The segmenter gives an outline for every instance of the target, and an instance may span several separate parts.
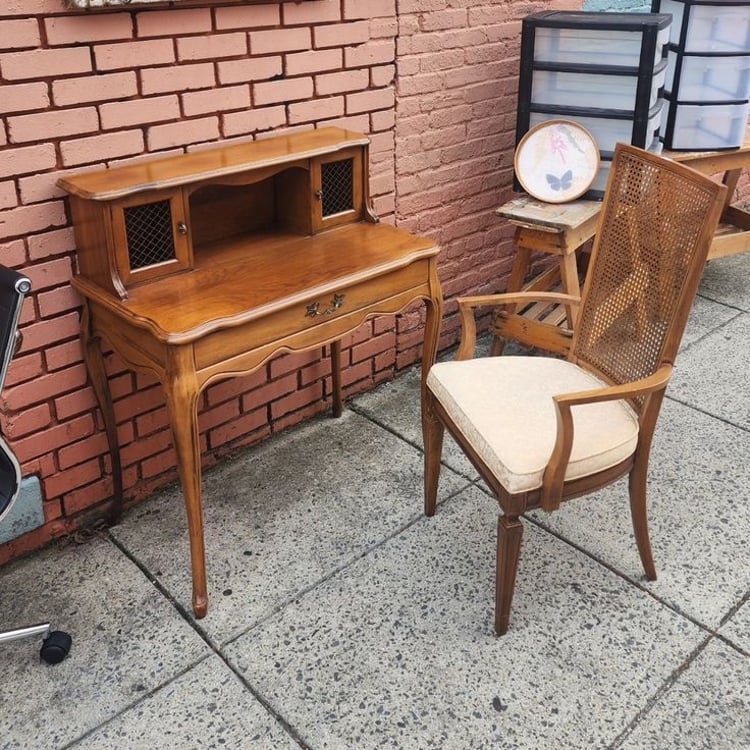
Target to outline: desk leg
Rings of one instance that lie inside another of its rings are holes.
[[[333,417],[341,417],[343,410],[342,383],[341,374],[341,340],[337,340],[330,343],[331,370],[332,372],[332,413]]]
[[[427,429],[427,420],[428,416],[425,411],[425,407],[427,392],[426,382],[429,371],[436,359],[443,313],[443,299],[438,285],[437,295],[424,299],[426,314],[421,371],[421,398],[423,431]]]
[[[438,295],[425,299],[426,317],[422,362],[421,393],[421,413],[424,455],[424,511],[426,516],[432,516],[435,512],[443,442],[444,428],[435,412],[435,400],[427,388],[426,382],[429,371],[436,358],[443,307],[442,296],[438,290]]]
[[[436,295],[424,299],[426,316],[422,358],[422,370],[421,374],[423,393],[426,386],[426,380],[430,367],[434,364],[436,359],[439,341],[439,337],[443,314],[443,299],[439,287]]]
[[[82,339],[84,359],[96,398],[102,414],[111,458],[113,489],[113,504],[109,514],[109,521],[114,524],[120,519],[123,507],[123,489],[122,470],[116,422],[101,345],[101,339],[94,332],[88,300],[84,300],[82,316]]]
[[[206,615],[208,602],[201,483],[201,457],[198,424],[198,399],[199,395],[191,347],[181,347],[169,352],[167,375],[164,387],[177,457],[178,468],[184,497],[189,533],[193,588],[192,603],[195,616],[200,619]]]

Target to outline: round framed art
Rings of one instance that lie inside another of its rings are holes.
[[[589,131],[574,121],[558,119],[540,123],[528,131],[521,139],[516,149],[514,160],[514,167],[518,181],[526,192],[538,200],[550,203],[561,203],[573,200],[583,195],[596,179],[600,158],[598,144]]]

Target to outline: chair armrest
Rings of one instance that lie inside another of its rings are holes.
[[[478,296],[457,298],[462,325],[462,337],[456,356],[457,360],[468,359],[473,357],[476,346],[476,321],[474,315],[474,310],[479,307],[497,307],[535,302],[545,302],[569,305],[579,305],[580,299],[576,296],[552,292],[534,291],[522,292],[524,291]]]
[[[673,371],[673,365],[663,365],[654,373],[648,377],[614,386],[608,386],[575,393],[561,394],[553,397],[559,407],[569,410],[570,407],[581,404],[638,397],[666,387]]]
[[[645,378],[614,386],[608,386],[584,391],[558,395],[553,398],[555,404],[557,417],[557,432],[555,445],[543,477],[541,505],[544,510],[551,511],[558,508],[562,500],[563,485],[571,453],[574,435],[574,426],[571,410],[573,406],[646,396],[665,389],[670,379],[673,369],[672,365],[667,364],[661,366],[656,372]]]

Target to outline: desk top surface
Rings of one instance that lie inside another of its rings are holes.
[[[326,303],[326,296],[407,266],[418,260],[438,255],[439,249],[432,240],[414,235],[390,225],[363,222],[350,224],[311,236],[277,232],[261,233],[241,241],[225,240],[196,251],[206,259],[197,261],[195,269],[130,288],[127,299],[121,300],[81,277],[74,277],[73,285],[86,297],[105,306],[137,328],[149,330],[158,340],[171,344],[188,343],[216,330],[233,327],[317,299]]]

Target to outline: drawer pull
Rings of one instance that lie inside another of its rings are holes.
[[[322,311],[320,309],[320,303],[318,302],[307,304],[305,316],[313,318],[319,316],[332,314],[340,308],[342,307],[345,298],[345,294],[335,294],[331,302],[329,307]]]

